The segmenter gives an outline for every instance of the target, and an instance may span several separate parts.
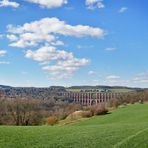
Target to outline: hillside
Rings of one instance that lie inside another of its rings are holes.
[[[111,112],[111,113],[104,116],[94,117],[81,122],[70,125],[64,126],[49,126],[27,127],[15,127],[9,126],[11,127],[1,126],[0,129],[0,147],[3,148],[61,148],[70,148],[68,147],[75,148],[147,148],[148,146],[148,104],[138,104],[134,105],[129,105],[118,109]]]
[[[127,92],[136,91],[140,91],[144,89],[138,88],[127,87],[121,86],[105,86],[101,85],[99,86],[73,86],[66,88],[67,91],[78,92],[83,91],[90,92],[94,92],[98,90],[102,91],[105,92],[103,91],[112,92]]]
[[[60,86],[54,86],[41,88],[37,87],[15,87],[0,85],[0,91],[1,91],[7,96],[16,96],[27,97],[31,97],[35,99],[50,99],[50,97],[56,95],[56,93],[61,91],[65,91],[65,88]]]
[[[0,91],[2,91],[8,96],[19,96],[24,97],[28,96],[37,99],[49,99],[49,96],[53,96],[54,95],[58,92],[63,91],[68,91],[79,92],[83,90],[84,91],[88,92],[92,91],[92,92],[96,90],[101,90],[106,91],[106,90],[110,92],[127,92],[143,90],[144,89],[138,88],[134,88],[118,86],[86,86],[73,86],[69,87],[57,86],[53,86],[41,88],[37,87],[15,87],[0,85]]]

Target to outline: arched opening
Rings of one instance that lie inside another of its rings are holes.
[[[96,105],[96,100],[93,99],[91,102],[91,106]]]

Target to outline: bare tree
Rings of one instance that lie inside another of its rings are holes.
[[[15,123],[15,125],[30,125],[34,123],[32,123],[35,119],[35,118],[39,117],[40,111],[40,101],[38,100],[33,99],[29,98],[21,98],[15,97],[17,98],[14,98],[8,101],[7,108],[8,106],[8,111],[11,116],[13,119]],[[35,113],[39,112],[38,113],[38,114]]]

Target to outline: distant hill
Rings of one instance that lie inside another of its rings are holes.
[[[11,86],[0,85],[0,89],[7,89],[11,88]]]
[[[89,93],[89,90],[106,90],[112,92],[123,92],[136,91],[140,91],[144,89],[138,88],[133,88],[121,86],[106,86],[102,85],[98,86],[73,86],[69,87],[57,86],[52,86],[43,88],[31,87],[14,87],[10,86],[0,85],[0,91],[3,91],[4,94],[8,96],[19,96],[24,97],[29,96],[33,98],[40,99],[48,99],[49,97],[50,96],[56,94],[57,92],[64,91],[70,91],[79,92],[83,90],[88,90]]]
[[[112,86],[100,85],[92,86],[86,85],[82,86],[84,85],[80,86],[76,86],[66,87],[69,89],[135,89],[133,90],[137,89],[138,90],[142,88],[135,88],[123,86]]]
[[[99,85],[95,86],[91,86],[87,85],[89,86],[72,86],[65,89],[68,91],[77,91],[78,92],[82,90],[107,90],[113,92],[123,92],[136,91],[140,91],[144,89],[140,88],[135,88],[123,86],[109,86],[101,85],[97,86]]]
[[[62,91],[66,91],[64,87],[60,86],[54,86],[42,88],[32,87],[15,87],[0,85],[0,91],[1,91],[7,96],[13,97],[14,96],[27,97],[25,96],[31,97],[37,99],[47,99],[51,96],[52,96],[58,92]]]

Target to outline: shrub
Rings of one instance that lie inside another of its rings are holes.
[[[48,125],[54,125],[58,123],[58,118],[54,116],[50,116],[52,117],[48,117],[47,122]]]
[[[88,118],[93,116],[92,112],[90,111],[83,111],[82,110],[81,115],[83,118]]]
[[[94,115],[104,115],[108,113],[108,109],[104,107],[97,107],[95,110]]]
[[[82,118],[82,113],[83,111],[81,109],[80,111],[76,111],[70,114],[69,114],[67,118],[69,118],[71,120],[76,120]]]
[[[92,106],[91,108],[90,106],[90,110],[93,116],[95,115],[96,106]]]
[[[118,108],[118,107],[120,104],[119,105],[119,100],[117,99],[111,99],[109,103],[109,107]]]
[[[85,111],[79,110],[81,111],[76,111],[70,114],[67,118],[69,118],[71,120],[76,120],[82,118],[88,118],[93,116],[92,112],[90,111]]]
[[[76,114],[73,114],[73,113],[68,116],[68,117],[71,121],[76,120],[81,118],[81,116]]]
[[[91,116],[98,115],[103,115],[108,113],[108,109],[106,108],[105,104],[101,104],[93,106],[92,106],[88,108],[87,107],[87,112],[89,108],[89,112],[91,113]]]
[[[64,120],[68,115],[68,113],[64,110],[62,108],[58,110],[57,109],[54,113],[53,111],[53,116],[57,117],[59,120]]]
[[[145,102],[143,100],[139,100],[139,103],[142,104]]]
[[[54,117],[55,116],[60,120],[64,120],[65,119],[71,114],[76,111],[81,109],[81,106],[76,104],[69,104],[65,106],[62,106],[56,109],[53,113]]]

